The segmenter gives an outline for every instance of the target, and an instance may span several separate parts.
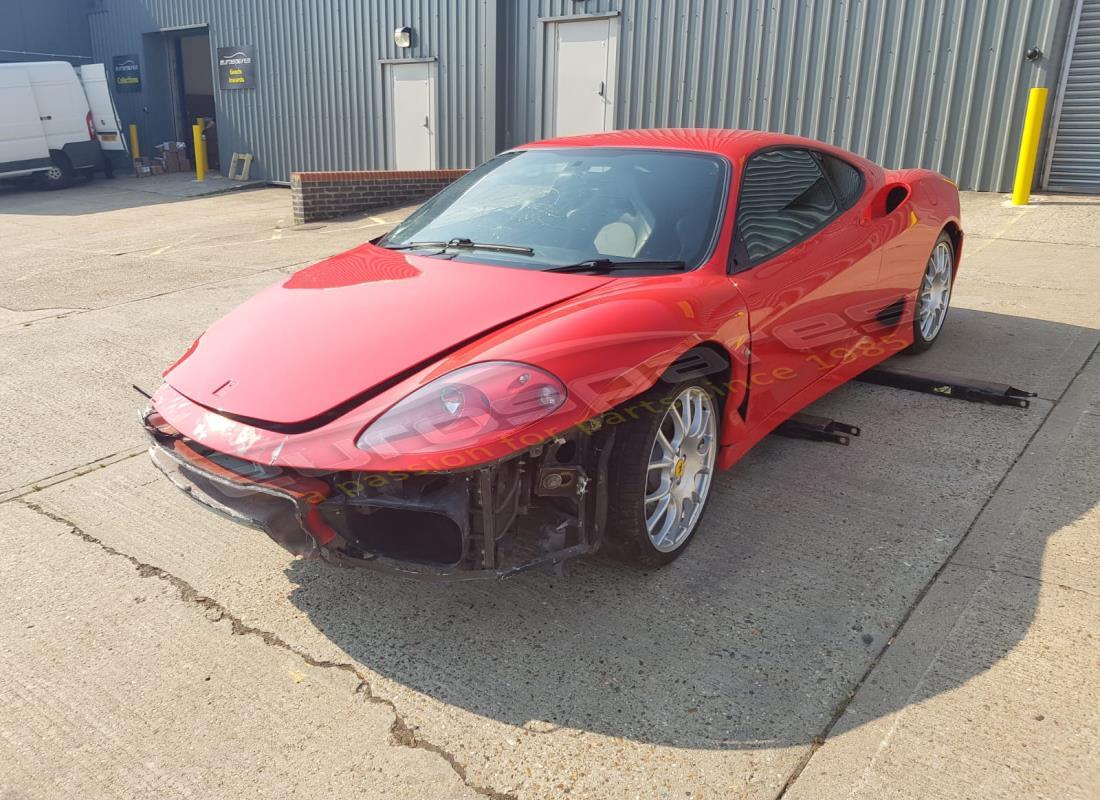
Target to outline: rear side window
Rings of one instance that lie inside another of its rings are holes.
[[[833,186],[840,209],[844,210],[851,207],[861,195],[863,190],[863,178],[861,172],[853,166],[842,160],[822,153],[819,157],[823,169]]]
[[[737,212],[737,266],[748,266],[772,255],[809,236],[826,225],[838,212],[832,189],[822,173],[817,161],[807,150],[784,149],[763,152],[752,156],[745,166]]]

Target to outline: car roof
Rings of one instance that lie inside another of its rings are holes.
[[[519,150],[564,147],[628,147],[685,150],[714,153],[725,156],[738,163],[755,151],[771,146],[789,146],[806,147],[834,154],[845,159],[867,164],[871,163],[849,152],[823,142],[807,138],[770,132],[734,129],[681,128],[618,130],[599,133],[554,138],[530,143],[513,149]]]

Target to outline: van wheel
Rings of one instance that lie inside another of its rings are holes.
[[[50,190],[66,188],[72,184],[74,175],[71,163],[63,153],[51,153],[51,167],[44,171],[36,173],[37,184],[40,188]]]

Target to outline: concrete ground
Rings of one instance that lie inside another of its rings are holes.
[[[518,798],[1094,798],[1100,795],[1100,357],[1100,200],[1046,196],[1027,209],[1007,208],[1001,195],[964,196],[965,257],[945,338],[932,352],[904,364],[1010,383],[1040,393],[1028,410],[982,406],[862,384],[846,385],[815,410],[861,426],[864,434],[848,448],[771,437],[720,481],[703,529],[687,555],[665,570],[644,575],[601,561],[578,563],[563,577],[529,573],[502,584],[439,586],[293,560],[263,535],[223,521],[180,496],[145,458],[134,383],[146,389],[208,323],[280,276],[379,234],[404,211],[293,229],[286,190],[265,189],[192,199],[153,195],[101,181],[59,193],[0,192],[0,606],[0,798],[469,797]]]
[[[108,187],[112,190],[121,190],[143,192],[174,198],[196,197],[265,186],[259,181],[240,181],[230,179],[212,171],[207,173],[203,181],[198,181],[193,172],[170,173],[139,178],[129,172],[120,170]]]

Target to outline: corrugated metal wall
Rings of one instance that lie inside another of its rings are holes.
[[[88,0],[0,0],[0,62],[16,62],[50,60],[66,60],[74,64],[88,63],[92,53],[85,13]]]
[[[1055,87],[1071,0],[587,0],[514,0],[502,4],[501,44],[502,144],[509,147],[542,136],[535,126],[542,77],[537,58],[544,17],[621,12],[616,121],[618,128],[681,126],[756,128],[803,135],[840,145],[888,166],[932,168],[954,178],[962,188],[1009,191],[1028,88],[1038,85]],[[1023,52],[1035,45],[1046,55],[1036,63],[1025,62]]]
[[[1028,87],[1056,84],[1072,0],[278,0],[100,0],[106,11],[89,14],[94,56],[109,63],[112,55],[141,53],[146,91],[118,97],[124,119],[141,124],[147,144],[172,136],[161,29],[208,24],[212,45],[254,44],[258,63],[256,90],[217,92],[220,152],[253,152],[257,176],[284,181],[291,170],[387,167],[381,58],[437,57],[440,167],[469,167],[500,149],[541,137],[536,124],[542,77],[539,62],[542,18],[615,12],[621,15],[616,103],[616,127],[704,126],[757,128],[801,134],[841,145],[889,166],[924,166],[946,173],[966,189],[1009,190]],[[397,25],[412,25],[417,33],[412,49],[398,52],[391,35]],[[1034,45],[1046,55],[1036,63],[1025,62],[1023,53]]]
[[[94,57],[110,65],[112,55],[142,54],[143,93],[116,95],[124,125],[135,121],[141,128],[145,147],[173,136],[162,29],[208,25],[212,51],[223,45],[255,45],[257,89],[225,91],[215,88],[220,151],[226,158],[234,151],[255,154],[253,176],[285,182],[291,170],[376,169],[386,168],[383,80],[379,59],[430,57],[437,58],[439,167],[465,167],[489,157],[495,149],[495,51],[490,45],[496,38],[496,0],[148,0],[103,0],[104,11],[89,14]],[[393,42],[394,27],[410,24],[416,31],[413,47],[401,51]]]

